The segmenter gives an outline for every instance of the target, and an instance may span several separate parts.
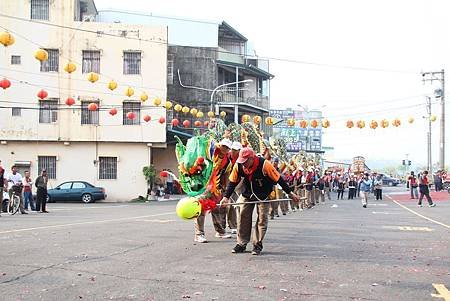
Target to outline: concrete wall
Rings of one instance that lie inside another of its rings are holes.
[[[87,142],[73,142],[67,146],[60,142],[9,142],[5,145],[0,145],[0,159],[4,168],[9,171],[12,165],[20,161],[31,161],[30,169],[32,178],[35,179],[38,174],[38,156],[57,156],[56,169],[56,179],[50,180],[49,187],[54,187],[65,181],[76,180],[81,180],[86,181],[94,185],[105,188],[108,196],[107,200],[118,201],[125,201],[130,200],[140,195],[145,196],[147,189],[147,185],[141,169],[149,164],[149,148],[146,144],[138,143],[98,143],[98,144]],[[117,170],[117,179],[113,180],[107,180],[99,179],[98,164],[94,164],[94,160],[104,156],[118,157]]]
[[[205,107],[209,107],[209,104],[211,92],[194,89],[185,88],[180,85],[177,72],[178,68],[180,71],[182,84],[186,86],[189,85],[212,90],[217,86],[217,66],[215,62],[216,56],[215,48],[208,49],[177,46],[169,46],[168,53],[173,56],[174,64],[174,80],[172,85],[168,85],[168,98],[185,103],[189,105],[196,104],[200,101],[203,101]],[[188,81],[189,76],[191,77],[192,81]]]

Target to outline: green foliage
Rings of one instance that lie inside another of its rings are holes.
[[[148,184],[152,185],[156,177],[156,170],[153,164],[149,165],[151,166],[144,166],[143,169],[143,173]]]

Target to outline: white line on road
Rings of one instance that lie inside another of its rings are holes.
[[[0,234],[4,234],[22,232],[30,231],[35,230],[49,229],[80,225],[95,224],[113,222],[131,220],[154,217],[169,215],[173,215],[176,213],[172,212],[167,212],[163,213],[150,215],[140,216],[121,218],[105,220],[93,221],[83,222],[64,224],[55,225],[38,227],[29,228],[17,229],[13,230],[1,231]]]
[[[446,225],[446,224],[440,222],[425,216],[403,205],[398,202],[388,195],[389,198],[395,203],[401,207],[407,210],[416,215],[429,221],[447,228],[450,229],[450,225]],[[434,208],[433,210],[435,210]]]
[[[52,211],[69,211],[78,210],[95,209],[114,208],[128,207],[130,205],[113,205],[111,206],[105,206],[87,207],[81,207],[63,208],[65,207],[61,208],[55,207],[57,208],[50,207],[49,209]]]
[[[373,214],[377,214],[392,215],[397,215],[401,213],[386,212],[376,211],[372,211]]]

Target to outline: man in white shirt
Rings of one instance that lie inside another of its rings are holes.
[[[21,174],[17,172],[17,167],[13,165],[11,169],[12,171],[7,177],[9,193],[10,200],[12,200],[12,195],[15,189],[17,192],[18,197],[19,195],[20,201],[20,212],[23,214],[28,214],[24,209],[22,193],[22,181],[23,179]],[[20,190],[18,190],[19,188],[20,186]]]

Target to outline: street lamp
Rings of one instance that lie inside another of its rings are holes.
[[[247,80],[238,81],[224,84],[220,85],[213,89],[213,90],[210,97],[210,110],[213,111],[213,98],[216,91],[221,88],[226,86],[239,84],[240,83],[244,83],[253,82],[253,80],[251,79],[245,79]]]

